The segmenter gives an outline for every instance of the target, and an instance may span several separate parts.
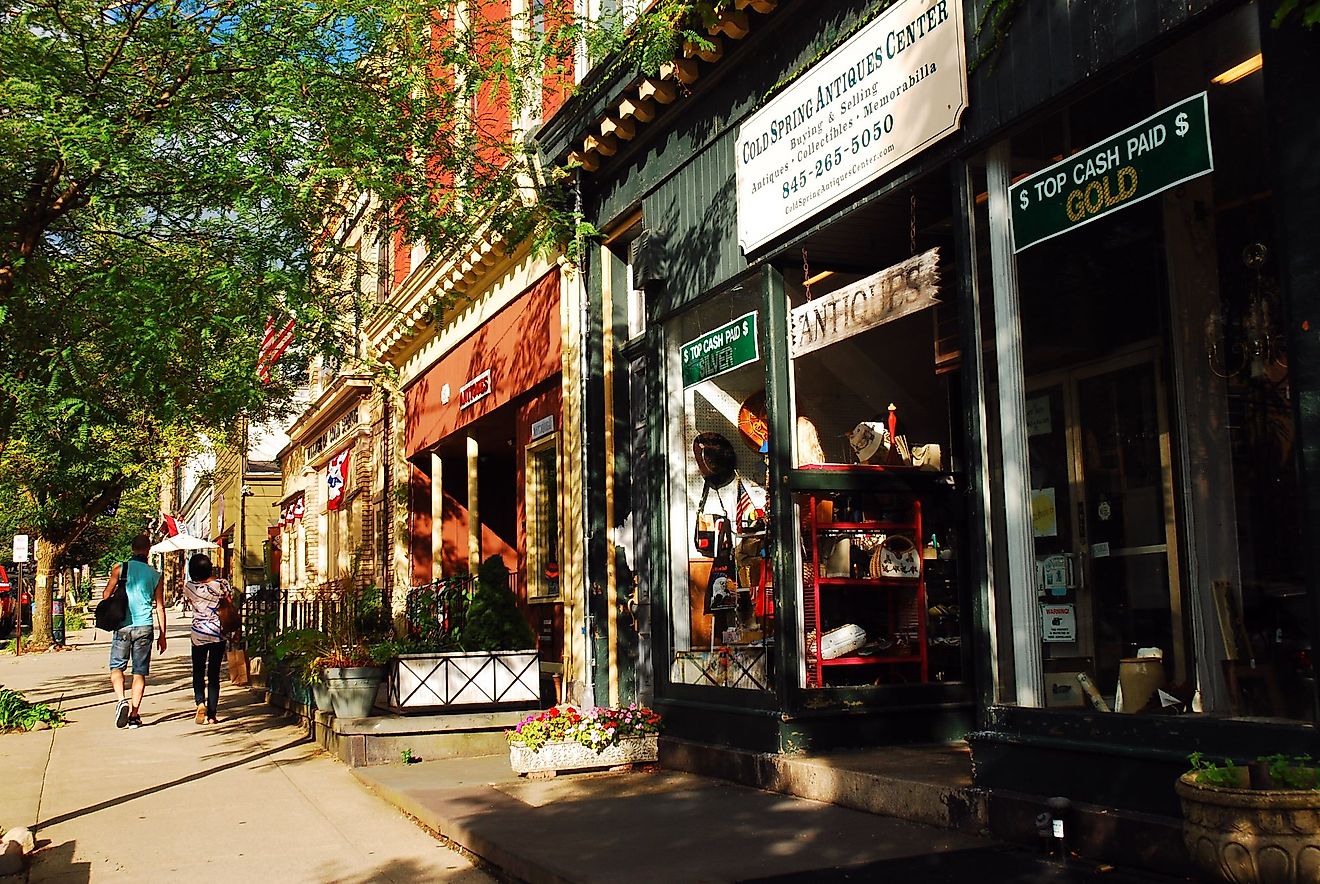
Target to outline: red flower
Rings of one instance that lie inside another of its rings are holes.
[[[561,713],[557,707],[552,707],[549,711],[549,717],[552,718],[558,717]]]

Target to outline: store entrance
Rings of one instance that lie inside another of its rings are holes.
[[[1165,687],[1188,681],[1188,664],[1182,622],[1167,396],[1158,349],[1145,344],[1122,356],[1029,379],[1026,414],[1030,459],[1037,590],[1042,604],[1047,703],[1066,706],[1083,702],[1075,686],[1094,689],[1111,708],[1121,704],[1119,683],[1145,679]],[[1158,653],[1163,664],[1148,659]]]

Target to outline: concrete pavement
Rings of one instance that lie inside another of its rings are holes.
[[[167,654],[154,660],[140,730],[116,730],[111,719],[114,703],[107,676],[108,636],[89,629],[71,638],[76,650],[21,657],[0,656],[0,685],[23,691],[29,699],[60,702],[71,723],[55,730],[0,736],[0,826],[28,825],[36,827],[38,847],[27,876],[30,882],[153,881],[403,882],[420,881],[486,882],[492,879],[361,785],[341,763],[326,755],[250,691],[223,683],[219,725],[205,727],[194,724],[186,620],[171,613]]]

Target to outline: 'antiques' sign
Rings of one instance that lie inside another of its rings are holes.
[[[793,82],[739,127],[735,147],[739,243],[747,253],[885,174],[959,127],[967,92],[961,0],[903,0],[894,4]]]
[[[460,410],[468,408],[492,393],[493,387],[492,370],[488,369],[463,385],[459,391],[459,406]]]
[[[936,304],[939,286],[939,249],[935,248],[795,308],[790,315],[790,356],[795,358],[838,342],[865,331]]]
[[[681,345],[683,387],[689,387],[758,360],[759,350],[757,327],[757,313],[753,311]]]
[[[1015,248],[1016,252],[1081,226],[1107,214],[1135,204],[1200,175],[1213,171],[1206,92],[1202,92],[1174,105],[1009,187]]]

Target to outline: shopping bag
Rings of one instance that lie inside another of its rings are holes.
[[[227,664],[231,683],[236,686],[245,686],[249,684],[249,674],[248,659],[245,651],[241,648],[229,648],[227,652]]]

